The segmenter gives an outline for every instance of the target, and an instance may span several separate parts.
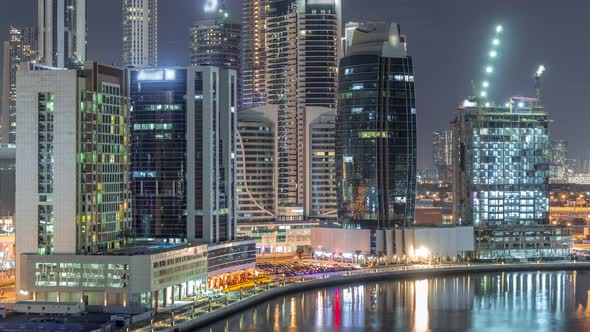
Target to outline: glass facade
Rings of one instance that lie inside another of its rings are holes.
[[[186,140],[185,136],[186,122],[186,69],[168,69],[164,75],[151,75],[147,73],[157,73],[159,70],[131,70],[130,75],[130,94],[132,102],[131,122],[132,146],[131,158],[133,201],[133,231],[137,237],[149,237],[179,239],[186,238],[186,176]]]
[[[207,254],[208,264],[208,269],[210,274],[216,272],[214,271],[222,270],[241,265],[254,264],[256,261],[256,245],[254,241],[247,241],[243,242],[235,242],[230,245],[210,246]]]
[[[338,92],[339,101],[336,124],[336,168],[338,183],[339,218],[346,228],[387,228],[412,225],[414,219],[416,184],[416,113],[412,58],[407,56],[391,57],[362,52],[354,53],[341,59]]]

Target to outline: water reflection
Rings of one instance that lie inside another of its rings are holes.
[[[403,331],[456,330],[536,330],[585,330],[590,324],[590,272],[523,272],[441,277],[428,279],[371,283],[311,291],[270,301],[213,325],[202,331],[355,331],[359,330],[372,331],[398,330]]]

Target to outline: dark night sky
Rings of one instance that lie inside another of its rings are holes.
[[[590,116],[584,100],[590,92],[589,74],[590,44],[588,37],[590,2],[570,0],[374,0],[342,0],[344,21],[355,20],[376,20],[397,22],[408,37],[409,52],[414,58],[417,93],[419,160],[419,167],[431,166],[431,134],[433,130],[445,128],[459,102],[470,93],[469,80],[480,78],[493,28],[497,23],[504,24],[505,30],[501,53],[490,91],[492,98],[502,103],[511,95],[533,95],[532,73],[540,63],[548,68],[544,82],[544,102],[547,110],[555,121],[551,128],[552,139],[567,139],[570,144],[570,157],[589,159],[590,150],[587,145]],[[159,51],[161,65],[187,64],[189,56],[189,28],[193,20],[203,18],[202,8],[205,0],[160,0]],[[88,0],[88,38],[89,58],[108,63],[120,63],[121,51],[121,0]],[[10,25],[33,25],[36,21],[36,0],[3,0],[3,8],[0,12],[0,40],[6,40]],[[241,17],[240,0],[227,0],[231,14],[235,18]]]

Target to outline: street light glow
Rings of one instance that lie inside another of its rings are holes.
[[[485,88],[489,87],[489,82],[488,81],[484,81],[482,86]]]
[[[493,73],[493,67],[491,66],[487,66],[485,70],[487,74],[488,73]]]
[[[492,40],[492,44],[496,46],[498,46],[500,44],[500,40],[496,38]]]
[[[495,58],[497,55],[497,51],[493,50],[489,52],[489,54],[491,58]]]
[[[423,247],[421,247],[415,250],[415,255],[418,257],[424,258],[428,258],[430,256],[430,252],[427,248]]]
[[[498,25],[496,28],[496,33],[501,33],[503,31],[503,27],[502,25]]]

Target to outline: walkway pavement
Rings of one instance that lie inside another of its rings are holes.
[[[487,264],[436,264],[383,266],[375,268],[369,268],[353,271],[346,271],[287,278],[278,280],[264,286],[258,286],[254,289],[239,291],[220,295],[216,295],[210,298],[202,297],[192,304],[162,316],[158,315],[153,326],[147,325],[145,321],[142,328],[141,322],[131,327],[131,330],[144,331],[173,331],[177,328],[181,331],[192,330],[198,322],[205,322],[213,320],[223,312],[223,316],[244,309],[239,307],[255,304],[258,297],[264,300],[271,294],[281,294],[301,288],[323,287],[329,283],[336,283],[355,282],[361,280],[374,279],[397,276],[406,277],[421,273],[429,274],[452,273],[466,273],[494,271],[542,270],[557,269],[569,270],[576,269],[590,269],[590,263],[559,262],[535,263],[521,263],[505,264],[501,263]],[[277,292],[273,290],[285,289]]]

